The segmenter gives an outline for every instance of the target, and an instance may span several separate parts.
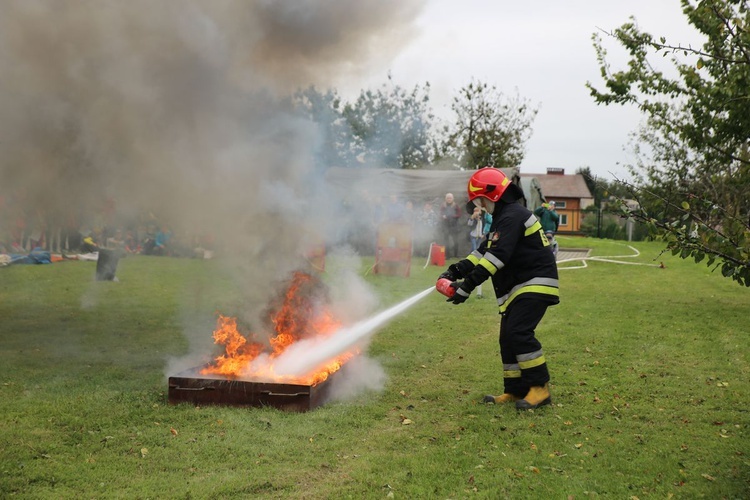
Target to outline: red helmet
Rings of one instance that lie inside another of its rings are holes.
[[[478,170],[471,176],[468,185],[468,196],[470,202],[479,197],[483,197],[488,199],[493,202],[497,202],[509,186],[511,182],[501,170],[489,166]]]

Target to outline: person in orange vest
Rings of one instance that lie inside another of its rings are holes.
[[[455,292],[447,299],[454,304],[461,304],[468,298],[474,289],[486,280],[491,279],[501,314],[499,342],[503,368],[504,389],[502,394],[485,396],[484,401],[490,403],[514,403],[517,409],[531,409],[550,404],[552,400],[549,388],[550,377],[544,353],[535,331],[549,306],[559,303],[559,287],[557,266],[540,223],[533,213],[518,202],[523,196],[522,189],[508,179],[501,170],[489,166],[476,171],[468,182],[469,210],[476,206],[486,209],[492,216],[492,223],[488,234],[476,250],[460,261],[450,266],[438,279],[449,279]]]

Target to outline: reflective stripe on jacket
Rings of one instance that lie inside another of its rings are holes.
[[[474,287],[491,277],[502,314],[514,299],[524,294],[530,294],[554,304],[559,302],[559,289],[557,265],[549,243],[537,218],[527,209],[519,203],[497,203],[489,233],[478,249],[456,264],[466,281]]]

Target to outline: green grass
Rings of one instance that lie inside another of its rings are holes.
[[[0,497],[38,498],[379,498],[391,495],[397,498],[747,498],[750,494],[750,395],[749,324],[750,292],[700,265],[659,254],[660,244],[639,242],[637,263],[665,263],[665,268],[592,262],[584,269],[561,270],[562,304],[550,309],[538,330],[550,366],[554,406],[519,414],[513,407],[479,404],[483,394],[498,392],[502,387],[497,341],[498,318],[492,298],[452,306],[433,293],[376,333],[367,353],[388,374],[385,388],[301,414],[275,410],[166,404],[170,361],[188,353],[197,338],[209,345],[216,311],[235,313],[242,307],[233,278],[217,261],[132,257],[120,261],[117,283],[92,281],[95,263],[64,262],[46,266],[11,266],[0,273]],[[366,278],[385,308],[432,285],[441,270],[415,258],[409,279],[368,274]],[[631,253],[625,246],[616,242],[558,237],[563,247],[589,247],[599,256]]]

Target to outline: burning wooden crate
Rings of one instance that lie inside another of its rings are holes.
[[[169,377],[168,401],[173,404],[186,402],[198,405],[219,405],[257,407],[268,406],[289,411],[307,411],[323,404],[328,398],[332,378],[353,353],[340,351],[332,354],[326,351],[323,359],[314,358],[306,348],[299,350],[302,341],[321,340],[338,331],[340,324],[329,311],[323,298],[325,289],[319,277],[307,273],[295,272],[289,281],[287,290],[270,306],[268,324],[273,325],[274,335],[265,342],[258,341],[252,334],[242,334],[235,317],[219,315],[213,335],[215,344],[223,346],[224,350],[213,362]]]
[[[247,407],[263,407],[267,406],[287,411],[304,412],[315,408],[325,403],[329,397],[331,380],[336,374],[315,385],[292,384],[229,379],[200,374],[201,368],[195,368],[169,377],[168,400],[170,404],[189,403],[196,405],[217,405]]]

